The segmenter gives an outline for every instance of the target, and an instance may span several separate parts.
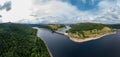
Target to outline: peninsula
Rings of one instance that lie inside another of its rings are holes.
[[[75,24],[71,25],[71,29],[70,29],[65,33],[64,34],[68,36],[69,36],[69,37],[72,41],[79,42],[84,42],[97,39],[110,34],[113,34],[113,29],[107,26],[107,25],[95,23],[78,23],[80,24]]]

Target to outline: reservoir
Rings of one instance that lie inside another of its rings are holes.
[[[41,38],[46,44],[48,47],[53,57],[120,57],[120,30],[117,30],[117,33],[115,34],[105,36],[96,40],[89,41],[80,43],[74,42],[69,39],[69,37],[63,35],[58,33],[54,33],[48,30],[43,28],[39,28],[38,30],[38,34]]]

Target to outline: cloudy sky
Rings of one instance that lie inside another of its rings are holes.
[[[89,22],[95,22],[100,23],[111,24],[120,23],[120,0],[0,0],[0,22],[9,22],[26,23],[72,23]]]

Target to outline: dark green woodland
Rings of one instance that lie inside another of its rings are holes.
[[[36,32],[37,34],[37,30],[36,30],[29,26],[20,24],[6,23],[4,24],[0,24],[0,57],[50,57],[49,52],[48,52],[46,47],[44,43],[41,39],[37,37]]]

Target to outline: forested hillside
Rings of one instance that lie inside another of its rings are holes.
[[[8,23],[6,24],[0,24],[0,57],[50,57],[50,56],[44,43],[41,39],[37,37],[36,32],[37,34],[37,30],[32,29],[32,27],[29,27],[25,25],[20,24],[16,24]]]
[[[65,25],[59,24],[48,24],[48,29],[53,30],[51,31],[62,30],[65,28]]]
[[[120,29],[120,24],[109,24],[111,25],[106,25],[114,29]]]

